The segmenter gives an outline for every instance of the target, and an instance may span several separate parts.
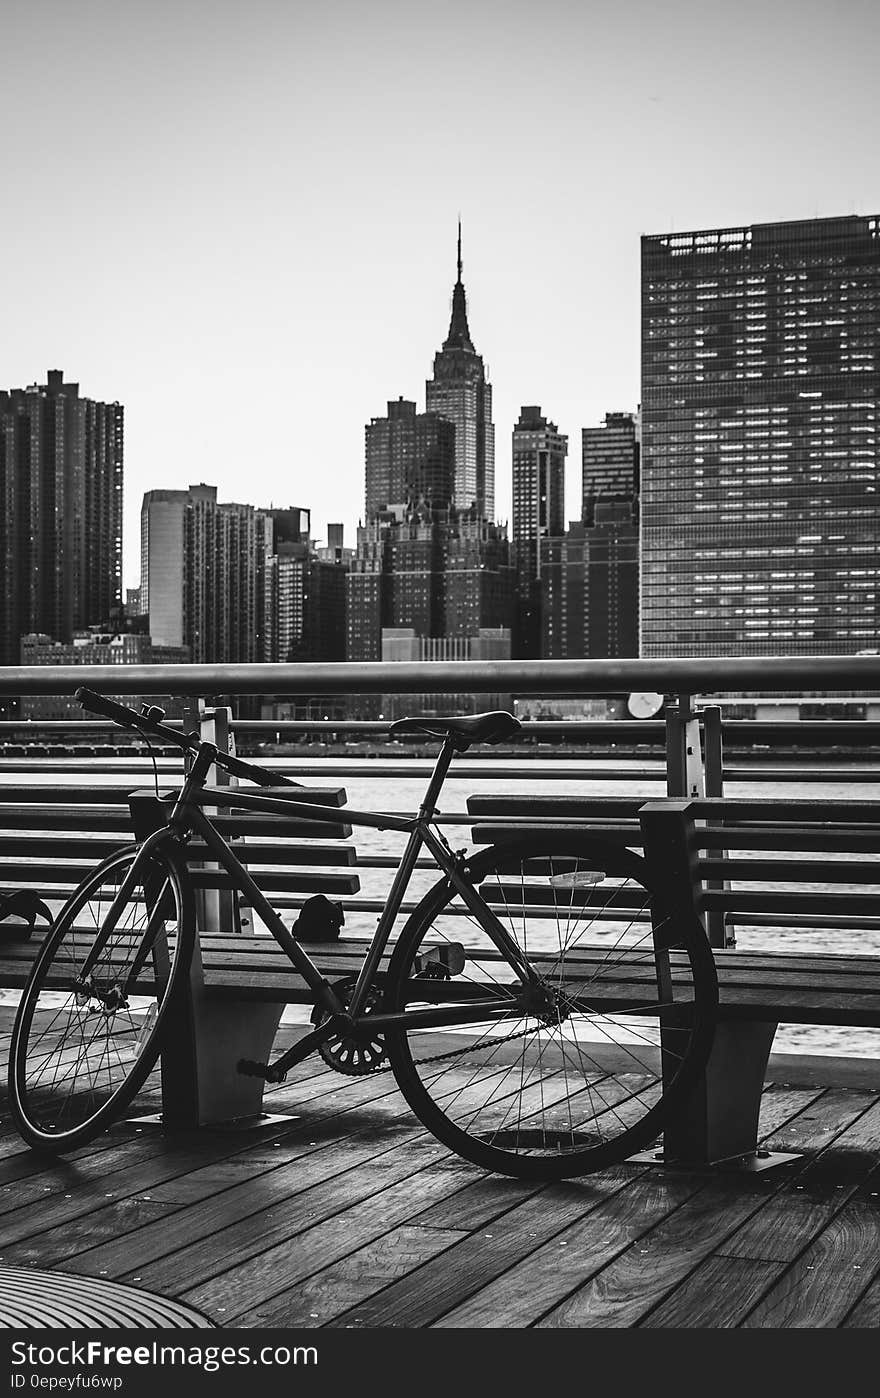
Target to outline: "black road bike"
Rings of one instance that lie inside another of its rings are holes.
[[[192,840],[219,865],[292,962],[314,999],[313,1028],[270,1064],[240,1063],[237,1068],[279,1082],[289,1068],[316,1051],[340,1072],[392,1071],[407,1102],[425,1127],[454,1152],[488,1170],[529,1179],[558,1180],[615,1164],[659,1138],[668,1114],[695,1082],[711,1050],[718,995],[713,956],[700,921],[666,905],[640,856],[575,828],[533,829],[472,852],[452,850],[437,821],[437,800],[454,755],[478,744],[513,739],[519,722],[506,712],[447,718],[405,718],[391,732],[428,734],[440,740],[439,755],[415,816],[344,809],[346,824],[400,832],[408,838],[358,974],[330,983],[310,950],[294,937],[202,808],[230,804],[312,823],[339,821],[328,807],[285,797],[286,779],[166,724],[162,709],[134,710],[82,688],[76,694],[85,709],[187,752],[187,770],[164,827],[115,853],[86,875],[55,919],[22,994],[12,1036],[9,1080],[12,1110],[24,1140],[39,1150],[59,1152],[81,1146],[117,1119],[143,1085],[161,1053],[166,1012],[187,972],[196,933],[195,900],[186,856]],[[434,860],[439,876],[391,940],[420,853]],[[250,787],[209,786],[208,776],[215,765]]]

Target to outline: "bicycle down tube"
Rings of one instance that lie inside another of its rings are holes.
[[[383,829],[395,829],[410,835],[363,962],[346,1011],[355,1020],[364,1005],[380,961],[386,949],[423,844],[429,849],[437,864],[524,985],[536,984],[538,977],[489,906],[462,875],[458,860],[429,826],[453,753],[452,745],[444,744],[416,818],[404,817],[345,809],[345,823]],[[322,1004],[336,1014],[343,1010],[326,980],[202,810],[202,799],[236,806],[243,795],[248,809],[280,809],[289,815],[331,825],[337,814],[329,815],[327,807],[308,803],[288,803],[249,793],[199,786],[199,774],[195,766],[170,818],[169,825],[184,821],[198,833],[264,922]],[[443,1022],[455,1022],[451,1009]],[[498,1013],[497,1003],[491,1004],[493,1015]]]

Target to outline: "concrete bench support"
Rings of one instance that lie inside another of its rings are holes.
[[[743,1157],[756,1158],[758,1139],[758,1119],[766,1069],[777,1025],[773,1023],[721,1021],[717,1026],[709,1061],[696,1086],[677,1113],[671,1118],[664,1130],[663,1163],[707,1165]]]
[[[187,991],[170,1009],[161,1062],[163,1126],[183,1129],[259,1120],[263,1112],[264,1081],[237,1073],[236,1064],[242,1057],[264,1062],[269,1058],[285,1003],[228,998],[214,1000],[206,993],[198,932],[207,931],[233,931],[233,927],[203,926],[205,907],[216,909],[224,905],[218,899],[199,901],[197,933]],[[141,791],[131,794],[130,804],[136,837],[141,839],[166,822],[166,804],[153,793]],[[227,912],[232,904],[225,898]]]
[[[664,1163],[708,1165],[739,1157],[756,1157],[759,1112],[766,1068],[777,1024],[758,1020],[718,1022],[709,1061],[696,1086],[668,1124],[664,1134]],[[667,800],[647,803],[640,812],[645,854],[655,885],[682,915],[703,919],[696,872],[690,800]]]

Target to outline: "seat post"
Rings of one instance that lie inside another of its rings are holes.
[[[452,734],[447,734],[437,758],[434,769],[419,807],[419,819],[430,819],[436,808],[436,801],[442,787],[454,754],[457,749],[462,750]]]

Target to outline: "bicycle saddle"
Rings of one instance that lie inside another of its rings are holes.
[[[422,733],[432,737],[453,737],[457,751],[463,751],[473,743],[497,743],[517,733],[522,728],[519,721],[507,711],[497,711],[484,714],[448,717],[409,717],[397,721],[389,727],[389,736],[406,733]]]

